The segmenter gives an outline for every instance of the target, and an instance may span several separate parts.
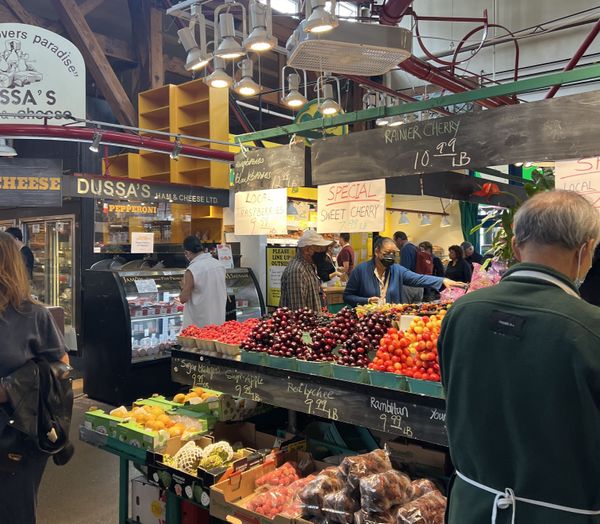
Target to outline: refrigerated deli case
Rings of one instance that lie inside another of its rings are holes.
[[[179,387],[170,380],[170,348],[176,344],[176,338],[182,328],[183,308],[177,301],[185,269],[162,269],[158,270],[85,270],[83,276],[83,324],[84,392],[91,398],[115,405],[123,404],[156,392],[167,393],[173,392]],[[264,312],[260,291],[251,270],[244,268],[227,270],[228,292],[237,305],[236,316],[238,320],[261,316]]]

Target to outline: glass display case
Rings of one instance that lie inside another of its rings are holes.
[[[119,270],[86,270],[83,274],[83,323],[84,391],[89,397],[115,405],[123,404],[153,393],[174,391],[178,388],[170,379],[170,348],[175,343],[183,322],[183,307],[176,302],[184,272],[183,268],[133,271]]]
[[[250,318],[259,318],[266,313],[264,301],[257,281],[254,274],[250,268],[236,268],[234,269],[228,269],[226,274],[227,292],[230,300],[235,300],[235,319],[241,322]]]

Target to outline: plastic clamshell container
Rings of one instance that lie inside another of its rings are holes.
[[[410,392],[427,396],[439,398],[445,398],[442,384],[438,382],[423,380],[406,377]]]
[[[371,385],[400,391],[409,391],[409,389],[406,376],[398,374],[381,371],[369,370],[369,376]]]
[[[322,362],[308,361],[297,359],[297,371],[308,374],[313,375],[325,377],[332,377],[332,364],[329,362]]]
[[[364,368],[355,367],[336,364],[332,364],[332,369],[333,377],[337,379],[350,382],[357,383],[369,384],[369,377],[368,370]]]
[[[267,365],[267,359],[268,355],[263,352],[247,351],[241,350],[241,361],[247,363],[264,366]]]
[[[298,362],[295,358],[281,357],[271,355],[267,355],[267,360],[266,365],[273,368],[282,369],[293,371],[297,370],[297,362]]]

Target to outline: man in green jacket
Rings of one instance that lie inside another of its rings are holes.
[[[527,201],[515,215],[513,248],[519,263],[509,270],[498,285],[469,294],[457,301],[445,318],[439,340],[441,371],[447,398],[447,425],[451,455],[457,472],[451,484],[447,520],[451,524],[600,524],[600,309],[580,299],[577,286],[588,270],[600,228],[599,212],[584,198],[572,192],[554,191],[539,194]]]

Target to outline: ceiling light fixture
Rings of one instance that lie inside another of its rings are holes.
[[[406,123],[406,118],[402,115],[398,115],[391,118],[387,126],[394,127],[402,125]]]
[[[272,34],[272,13],[270,0],[264,5],[256,0],[252,0],[249,7],[250,17],[250,23],[251,31],[247,38],[244,39],[243,44],[246,51],[262,52],[274,48],[277,44],[277,40]]]
[[[234,16],[229,11],[218,15],[219,24],[215,24],[215,41],[219,43],[213,55],[228,60],[239,58],[245,54],[245,52],[241,45],[235,38],[235,31]],[[230,7],[234,3],[227,3],[215,10],[215,16],[217,16],[218,11],[225,7]],[[244,8],[243,19],[243,25],[244,27],[243,34],[245,38],[246,32],[245,10]]]
[[[169,154],[171,159],[176,161],[179,159],[179,155],[181,151],[183,146],[179,138],[176,138],[174,147],[173,151]]]
[[[207,51],[206,36],[206,21],[201,12],[197,12],[198,6],[194,5],[191,8],[191,17],[189,26],[181,29],[177,32],[180,42],[188,54],[186,58],[185,67],[186,71],[197,71],[207,66],[211,58]],[[196,39],[195,31],[196,24],[199,27],[200,45]]]
[[[425,213],[421,215],[421,221],[420,225],[423,226],[428,226],[432,224],[430,217],[430,215],[426,213]]]
[[[282,96],[281,101],[290,108],[298,108],[304,105],[308,102],[306,88],[307,81],[306,80],[306,73],[304,70],[304,96],[300,91],[300,75],[297,73],[290,73],[287,78],[288,80],[288,90],[287,95],[285,89],[285,69],[289,66],[284,66],[281,76],[282,80]]]
[[[522,162],[515,162],[514,165],[515,167],[519,167],[523,166],[524,163]]]
[[[220,58],[215,56],[213,59],[213,64],[214,68],[213,72],[204,79],[204,82],[211,87],[219,89],[226,88],[230,87],[233,83],[233,79],[224,71],[225,65],[224,61]]]
[[[336,0],[331,1],[330,13],[326,9],[326,0],[306,0],[306,18],[304,26],[304,31],[310,33],[322,33],[330,31],[339,25],[338,19],[335,15]]]
[[[444,215],[442,218],[441,222],[440,227],[444,228],[445,227],[450,227],[452,224],[450,220],[448,215]]]
[[[340,87],[339,80],[335,77],[325,74],[318,78],[315,88],[318,96],[318,111],[325,117],[332,117],[341,111],[340,97]],[[335,82],[337,87],[337,100],[334,99],[333,86],[331,82]]]
[[[261,91],[261,87],[253,80],[253,64],[252,59],[246,58],[239,64],[242,72],[242,76],[240,80],[234,84],[234,90],[239,94],[243,96],[251,96],[255,95]]]
[[[534,165],[533,162],[529,161],[528,161],[526,162],[525,162],[524,166],[527,168],[529,168],[533,166]]]
[[[390,118],[388,117],[380,117],[375,122],[377,126],[385,126],[389,125],[390,121]]]
[[[102,136],[100,132],[96,131],[93,136],[92,142],[90,146],[89,145],[89,150],[93,152],[93,153],[97,153],[99,152],[99,148]],[[0,155],[1,156],[11,156],[9,155]]]

